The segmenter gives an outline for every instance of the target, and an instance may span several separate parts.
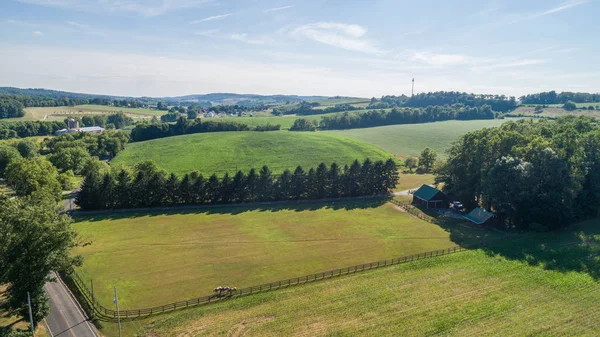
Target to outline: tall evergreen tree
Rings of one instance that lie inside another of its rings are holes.
[[[206,192],[206,202],[209,203],[215,204],[219,202],[221,198],[220,197],[220,183],[218,177],[214,174],[210,176],[208,180],[205,188]]]
[[[238,171],[234,177],[231,186],[233,198],[232,196],[232,201],[239,203],[246,201],[247,192],[246,181],[246,177],[242,171]]]
[[[251,202],[256,200],[257,187],[258,183],[258,176],[255,169],[253,167],[249,172],[246,178],[247,197],[247,201]]]
[[[290,171],[286,169],[278,178],[275,184],[274,189],[276,190],[275,199],[278,200],[289,200],[292,196],[293,192],[293,188],[292,175]]]
[[[181,203],[180,193],[179,192],[180,184],[179,180],[175,174],[172,172],[165,184],[165,193],[166,191],[165,200],[166,205],[177,205]]]
[[[298,166],[295,170],[292,176],[291,183],[292,181],[293,191],[293,198],[297,200],[302,199],[305,194],[306,190],[306,178],[305,173],[302,167]]]
[[[330,168],[329,171],[328,177],[330,184],[330,189],[329,196],[335,198],[339,197],[341,196],[342,188],[342,179],[340,169],[337,163],[333,163]]]
[[[315,173],[315,177],[316,197],[321,199],[328,197],[331,189],[331,180],[330,180],[328,167],[323,163],[318,165]]]
[[[228,203],[232,202],[234,197],[232,188],[233,182],[228,173],[225,173],[224,177],[221,179],[219,187],[220,191],[221,201],[223,203]]]
[[[127,169],[121,169],[117,175],[116,182],[115,194],[116,202],[116,208],[128,208],[132,206],[130,198],[131,198],[131,192],[132,188],[131,181],[131,175]]]
[[[265,165],[260,169],[259,176],[257,186],[257,199],[261,201],[267,201],[272,199],[273,189],[273,179],[272,174],[269,168]]]

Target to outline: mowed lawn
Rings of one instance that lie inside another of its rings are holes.
[[[121,308],[128,309],[144,308],[207,295],[217,286],[246,287],[359,264],[451,247],[455,245],[450,239],[447,231],[437,226],[413,217],[382,201],[355,201],[351,202],[321,203],[258,209],[226,208],[213,208],[209,210],[177,213],[123,214],[103,217],[77,218],[74,227],[82,241],[92,244],[76,248],[74,253],[84,256],[84,265],[77,271],[87,280],[93,279],[96,296],[106,307],[111,305],[113,285],[118,286]]]
[[[392,153],[400,157],[418,156],[425,147],[429,147],[437,151],[439,157],[445,157],[444,151],[451,146],[451,143],[466,133],[488,127],[496,127],[511,119],[498,120],[497,118],[493,120],[455,121],[447,121],[431,123],[395,125],[369,128],[334,131],[327,132],[337,134],[353,137],[368,142]]]
[[[474,250],[341,277],[319,282],[232,300],[140,321],[128,322],[123,325],[124,336],[282,336],[475,336],[597,336],[600,328],[600,272],[598,221],[592,221],[579,227],[557,233],[541,234],[529,234],[500,241],[484,250]],[[106,324],[103,330],[108,336],[116,336],[116,324]]]
[[[132,143],[112,161],[112,165],[125,165],[132,166],[142,161],[151,160],[164,170],[181,175],[197,170],[206,176],[213,174],[223,175],[227,172],[233,175],[238,170],[248,171],[252,168],[260,169],[265,163],[276,174],[288,169],[293,171],[299,164],[307,171],[323,162],[329,165],[335,162],[342,166],[350,164],[356,159],[384,160],[390,158],[391,154],[363,141],[339,135],[320,132],[291,132],[287,131],[251,132],[226,132],[185,135]]]

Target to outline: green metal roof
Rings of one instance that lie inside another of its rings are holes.
[[[494,216],[494,214],[478,207],[477,207],[464,217],[468,220],[476,224],[480,225],[484,223],[492,217]]]
[[[437,193],[441,192],[441,191],[433,187],[424,184],[414,193],[414,197],[415,196],[426,201],[430,201]]]

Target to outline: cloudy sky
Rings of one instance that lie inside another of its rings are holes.
[[[236,0],[0,0],[0,86],[39,87],[79,92],[137,96],[170,96],[199,93],[222,92],[273,94],[380,96],[387,94],[410,94],[410,80],[416,77],[416,91],[452,90],[515,95],[548,90],[600,92],[600,37],[600,0],[410,0]]]

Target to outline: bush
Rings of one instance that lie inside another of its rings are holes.
[[[573,111],[577,109],[577,107],[575,103],[571,101],[569,101],[563,105],[563,109],[567,111]]]
[[[293,125],[290,129],[290,131],[314,131],[316,130],[318,125],[317,121],[313,120],[303,119],[297,119],[295,120]]]
[[[65,172],[58,175],[58,180],[61,185],[63,191],[70,191],[74,189],[75,185],[73,181],[74,175],[73,171],[69,170]]]

